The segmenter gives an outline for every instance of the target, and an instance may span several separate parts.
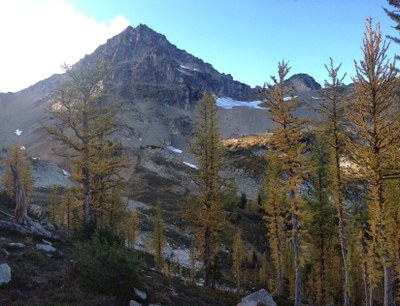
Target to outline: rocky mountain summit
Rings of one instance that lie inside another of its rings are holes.
[[[76,65],[81,67],[96,61],[104,61],[112,63],[113,73],[111,79],[113,88],[122,98],[133,99],[154,98],[161,104],[174,105],[187,109],[195,104],[201,97],[204,90],[208,90],[217,96],[226,96],[246,101],[255,99],[257,92],[249,86],[234,80],[232,76],[220,73],[209,64],[183,50],[179,49],[168,41],[165,36],[154,31],[145,25],[141,24],[134,29],[130,26],[118,35],[108,40],[106,44],[102,45],[92,54],[85,57]]]
[[[303,73],[299,73],[292,76],[288,79],[286,80],[285,85],[293,88],[295,93],[297,94],[301,94],[307,92],[321,89],[321,85],[317,82],[316,83],[315,79],[307,74]]]

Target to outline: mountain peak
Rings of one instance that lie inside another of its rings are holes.
[[[97,48],[94,53],[85,57],[78,65],[85,66],[90,63],[102,61],[110,63],[113,71],[113,80],[120,85],[124,96],[139,98],[150,97],[164,103],[185,105],[185,109],[199,100],[206,89],[217,96],[226,96],[241,100],[254,100],[257,92],[247,85],[233,80],[231,76],[220,73],[209,64],[170,43],[165,36],[153,30],[146,25],[140,24],[136,27],[128,26],[124,31],[110,39],[104,44]]]
[[[157,36],[162,37],[166,37],[163,35],[158,33],[146,25],[144,24],[139,24],[139,25],[135,27],[135,28],[129,25],[126,29],[116,36],[116,37],[121,36],[134,36],[147,35],[155,37]]]
[[[285,81],[285,85],[289,87],[293,87],[297,94],[298,94],[310,91],[315,90],[321,89],[321,86],[318,82],[317,83],[313,77],[307,74],[303,73],[299,73],[292,76],[288,79]]]

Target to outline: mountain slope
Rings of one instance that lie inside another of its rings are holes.
[[[126,147],[137,148],[149,145],[171,144],[181,149],[186,147],[186,139],[192,137],[195,106],[206,89],[217,97],[228,97],[234,100],[249,101],[258,99],[257,90],[235,80],[229,75],[219,73],[209,64],[170,43],[165,36],[156,32],[143,24],[135,28],[129,27],[97,48],[92,54],[86,56],[74,65],[74,69],[83,69],[92,63],[99,61],[108,62],[111,68],[109,79],[105,82],[110,98],[110,103],[114,103],[119,109],[117,123],[120,128],[118,136]],[[52,149],[58,145],[41,128],[40,121],[46,121],[46,110],[59,88],[66,79],[66,74],[53,76],[17,93],[0,94],[0,142],[8,147],[16,140],[15,129],[22,130],[21,140],[29,155],[55,161],[61,166],[65,165],[65,160],[54,155]],[[266,109],[242,108],[220,109],[220,119],[221,137],[228,138],[262,133],[273,126]],[[313,89],[318,87],[310,76],[303,74],[289,79],[289,85],[302,89],[299,93],[299,100],[309,100]],[[309,110],[303,105],[302,114],[308,114]]]
[[[205,89],[218,96],[225,96],[248,101],[256,98],[256,90],[242,83],[233,80],[230,75],[221,74],[210,65],[171,44],[163,35],[157,33],[143,24],[135,28],[129,27],[118,35],[112,38],[73,66],[78,69],[84,69],[88,65],[99,60],[111,63],[111,73],[106,85],[112,101],[120,110],[117,121],[120,127],[120,136],[125,146],[132,147],[169,143],[175,138],[175,145],[184,146],[185,142],[184,138],[191,134],[194,108]],[[67,78],[62,73],[49,78],[16,93],[0,94],[0,142],[8,147],[16,140],[15,129],[22,130],[21,140],[30,155],[61,161],[54,156],[50,148],[55,145],[42,129],[39,122],[45,120],[46,114],[45,110],[51,102],[58,88]]]

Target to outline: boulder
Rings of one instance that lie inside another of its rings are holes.
[[[46,253],[54,253],[58,250],[52,246],[47,244],[42,244],[38,243],[40,244],[36,244],[36,249],[42,251]]]
[[[130,300],[129,302],[129,306],[141,306],[143,305],[133,300]]]
[[[20,249],[25,248],[25,244],[19,242],[15,243],[12,242],[8,244],[8,247],[16,249]]]
[[[141,300],[143,301],[147,299],[147,296],[146,292],[143,291],[136,288],[134,288],[134,292],[136,297],[137,297]]]
[[[9,265],[5,263],[0,265],[0,286],[4,284],[6,284],[10,282],[11,280],[11,269]]]
[[[277,305],[273,299],[269,292],[264,289],[260,289],[259,291],[252,293],[246,297],[242,298],[242,301],[236,306],[277,306]]]

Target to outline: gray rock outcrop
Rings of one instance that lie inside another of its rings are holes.
[[[269,292],[264,289],[260,289],[259,291],[252,293],[249,295],[243,298],[242,301],[236,306],[277,306],[276,302],[275,302]]]
[[[0,265],[0,286],[4,284],[6,284],[10,282],[12,277],[11,270],[10,266],[7,264],[5,263]]]

